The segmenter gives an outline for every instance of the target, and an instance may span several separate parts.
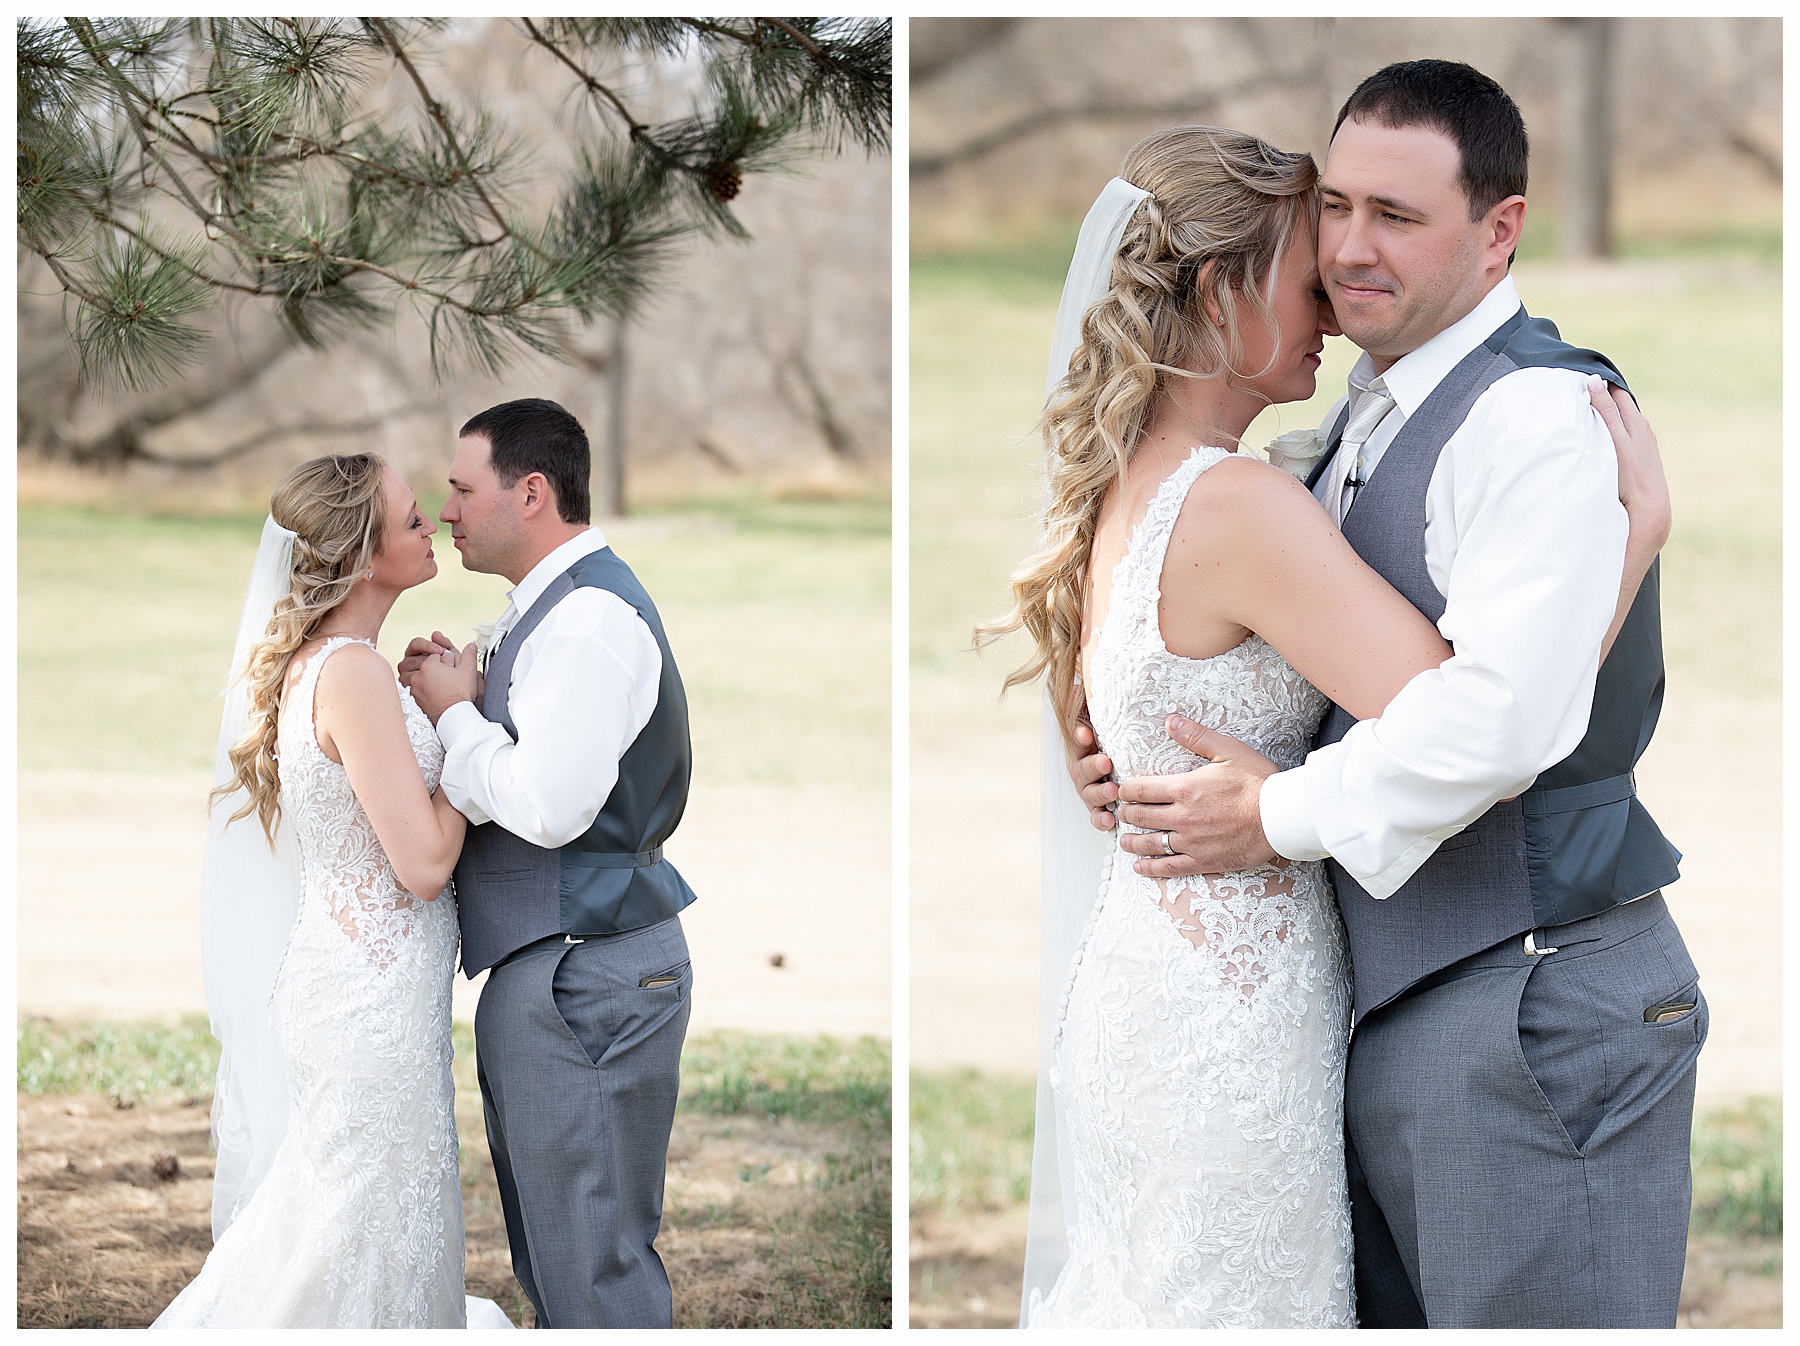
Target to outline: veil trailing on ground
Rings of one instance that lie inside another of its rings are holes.
[[[270,1017],[270,998],[278,965],[298,908],[299,867],[290,829],[278,828],[272,849],[255,814],[229,821],[247,797],[240,788],[211,804],[202,896],[202,958],[209,1019],[222,1048],[211,1117],[217,1158],[211,1219],[215,1244],[265,1174],[287,1127],[287,1095],[282,1051]],[[294,533],[267,519],[247,589],[231,665],[215,762],[214,785],[223,787],[233,780],[227,753],[248,729],[249,699],[243,676],[251,649],[265,635],[276,601],[290,590]]]
[[[1054,708],[1046,697],[1042,713],[1040,765],[1041,893],[1038,1071],[1031,1196],[1021,1315],[1023,1326],[1035,1298],[1047,1296],[1069,1255],[1069,1240],[1063,1198],[1071,1184],[1066,1135],[1050,1083],[1051,1054],[1060,1025],[1067,976],[1112,853],[1112,837],[1093,829],[1066,772],[1066,755]],[[1084,219],[1060,301],[1048,362],[1046,400],[1064,379],[1080,342],[1084,316],[1109,290],[1112,263],[1129,220],[1150,193],[1116,177],[1109,181]]]

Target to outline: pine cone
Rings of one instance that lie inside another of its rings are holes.
[[[727,161],[708,170],[705,176],[709,192],[721,203],[728,203],[740,193],[743,175],[737,162]]]

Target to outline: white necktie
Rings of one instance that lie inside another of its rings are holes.
[[[1341,441],[1339,453],[1349,455],[1351,466],[1344,479],[1337,518],[1340,525],[1351,507],[1357,490],[1366,482],[1363,457],[1366,443],[1396,402],[1379,376],[1359,393]]]

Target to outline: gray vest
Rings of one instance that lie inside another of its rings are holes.
[[[1334,860],[1328,861],[1351,946],[1358,1020],[1396,998],[1429,975],[1524,931],[1585,918],[1675,881],[1679,856],[1635,797],[1632,769],[1651,739],[1660,710],[1663,682],[1657,566],[1653,565],[1599,674],[1587,733],[1572,755],[1543,772],[1520,799],[1497,804],[1462,832],[1446,840],[1404,886],[1384,901],[1376,901]],[[1440,452],[1482,392],[1501,377],[1526,367],[1550,367],[1595,373],[1623,387],[1623,379],[1603,356],[1564,344],[1553,324],[1519,312],[1450,372],[1397,434],[1343,521],[1343,534],[1360,556],[1435,624],[1446,604],[1430,579],[1425,560],[1425,497]],[[1315,748],[1339,741],[1356,720],[1334,704],[1315,738]],[[1343,433],[1348,408],[1331,431],[1328,453],[1309,478],[1309,487],[1323,475]]]
[[[660,849],[683,815],[689,786],[691,758],[685,693],[655,606],[628,567],[608,547],[580,559],[553,581],[489,657],[482,713],[517,741],[518,733],[508,711],[512,667],[524,640],[556,604],[579,587],[596,587],[615,593],[635,610],[653,634],[662,659],[657,704],[647,724],[620,759],[617,783],[585,833],[557,850],[535,846],[493,823],[470,827],[454,875],[462,937],[461,967],[470,978],[527,944],[554,934],[611,934],[651,925],[676,914],[696,897]]]

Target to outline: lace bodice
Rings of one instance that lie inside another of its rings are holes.
[[[345,768],[324,754],[316,739],[313,705],[318,677],[328,657],[349,643],[368,643],[338,636],[326,642],[312,656],[282,708],[278,737],[283,815],[292,821],[302,866],[302,884],[309,897],[320,902],[371,963],[384,970],[394,962],[398,942],[413,937],[426,904],[401,886],[369,819],[356,798]],[[437,790],[445,752],[433,726],[405,686],[398,687],[408,736],[428,792]]]
[[[349,639],[333,638],[316,651],[285,699],[278,730],[282,825],[294,829],[301,870],[299,908],[275,981],[269,1010],[281,1044],[288,1095],[287,1130],[266,1175],[212,1250],[200,1274],[158,1319],[157,1326],[300,1327],[440,1327],[465,1325],[463,1233],[451,1062],[451,986],[457,942],[456,910],[450,889],[425,902],[402,888],[343,766],[329,759],[317,744],[312,703],[321,668]],[[400,697],[409,739],[428,788],[437,786],[444,753],[429,720],[402,687]]]
[[[1224,448],[1196,447],[1158,489],[1112,576],[1107,618],[1096,643],[1087,684],[1088,705],[1097,738],[1112,759],[1117,779],[1190,771],[1202,761],[1169,737],[1163,727],[1166,715],[1174,711],[1248,744],[1285,769],[1299,765],[1329,702],[1309,684],[1260,637],[1253,634],[1227,652],[1208,658],[1189,658],[1171,653],[1162,637],[1158,614],[1165,557],[1173,529],[1190,489],[1201,473],[1229,456]]]
[[[1288,863],[1235,873],[1158,882],[1137,875],[1128,852],[1115,849],[1068,978],[1051,1056],[1051,1076],[1073,1184],[1068,1261],[1047,1297],[1034,1292],[1027,1323],[1037,1326],[1351,1326],[1350,1230],[1342,1136],[1343,1079],[1349,1020],[1348,966],[1343,934],[1321,865]],[[1096,735],[1120,779],[1192,770],[1199,760],[1168,738],[1163,722],[1172,711],[1237,738],[1286,767],[1300,763],[1327,700],[1254,634],[1220,656],[1194,660],[1170,652],[1157,616],[1167,544],[1192,484],[1226,452],[1199,447],[1161,485],[1112,576],[1107,615],[1090,660],[1086,691]]]

